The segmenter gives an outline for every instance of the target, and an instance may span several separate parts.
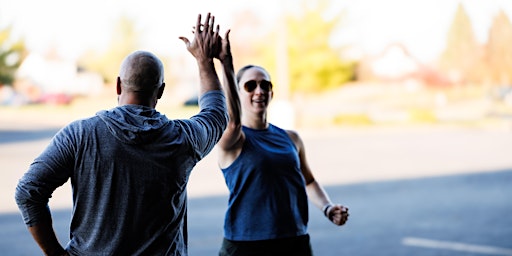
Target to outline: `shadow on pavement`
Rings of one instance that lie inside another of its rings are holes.
[[[471,250],[471,246],[457,250],[411,246],[403,243],[405,238],[411,237],[455,242],[478,246],[488,246],[512,250],[512,199],[512,170],[499,170],[494,172],[401,180],[362,183],[325,187],[333,201],[343,203],[350,208],[350,220],[345,226],[337,227],[326,220],[321,211],[310,205],[310,214],[309,231],[313,248],[316,256],[361,255],[456,255],[511,255],[509,254],[483,254]],[[227,202],[227,196],[190,198],[188,219],[189,233],[189,255],[194,256],[217,255],[222,239],[223,216]],[[0,214],[0,250],[5,255],[42,255],[32,240],[21,219],[20,214]],[[70,214],[70,209],[53,211],[54,225],[60,240],[66,243]]]

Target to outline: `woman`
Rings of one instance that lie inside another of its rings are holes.
[[[218,57],[223,64],[224,84],[228,101],[229,124],[218,144],[219,152],[219,164],[230,192],[228,208],[225,217],[223,242],[219,255],[313,255],[307,231],[308,213],[308,197],[335,225],[343,225],[348,219],[348,208],[331,202],[326,192],[315,179],[306,160],[304,144],[298,133],[291,130],[283,130],[267,121],[267,109],[273,95],[273,86],[268,72],[260,66],[249,65],[240,69],[235,79],[228,32],[222,42],[222,47]]]

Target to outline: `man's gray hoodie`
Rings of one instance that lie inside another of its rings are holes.
[[[154,109],[136,105],[119,106],[108,111],[100,111],[93,117],[73,122],[59,131],[41,155],[36,158],[25,175],[20,180],[16,189],[15,198],[25,222],[29,226],[50,218],[48,202],[54,190],[70,179],[73,191],[73,201],[72,218],[70,226],[70,241],[66,248],[71,255],[187,255],[186,204],[186,186],[191,171],[195,164],[209,153],[220,138],[227,124],[227,115],[224,95],[219,91],[213,91],[204,95],[200,100],[200,113],[188,119],[178,120],[170,120]]]

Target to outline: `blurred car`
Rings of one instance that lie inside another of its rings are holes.
[[[184,102],[184,106],[198,106],[198,95],[195,95],[191,97]]]

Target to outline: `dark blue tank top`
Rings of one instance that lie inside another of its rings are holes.
[[[308,210],[308,201],[305,188],[305,182],[300,169],[300,162],[296,147],[286,132],[282,129],[270,124],[268,129],[256,130],[243,126],[242,129],[246,136],[242,150],[239,156],[229,167],[222,169],[230,194],[228,208],[225,216],[224,233],[226,239],[238,241],[249,241],[293,237],[307,234]]]

